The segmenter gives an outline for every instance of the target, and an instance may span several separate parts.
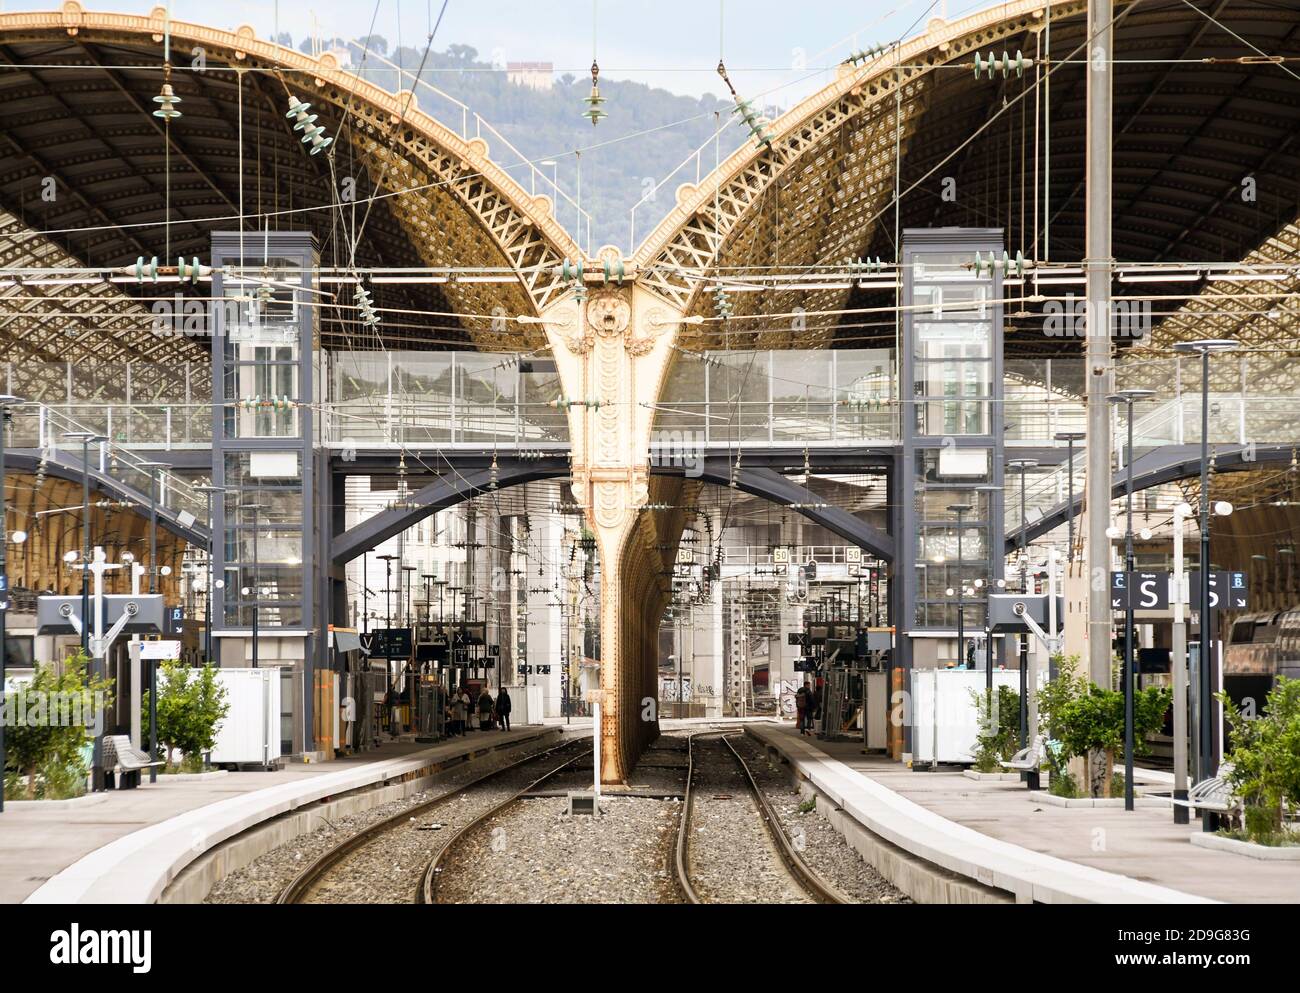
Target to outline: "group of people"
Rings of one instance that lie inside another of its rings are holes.
[[[447,703],[447,731],[450,736],[462,735],[471,728],[473,715],[477,712],[480,731],[497,729],[509,731],[512,701],[505,687],[501,687],[495,701],[485,684],[476,701],[472,700],[468,687],[463,685],[457,690],[453,691]]]
[[[798,727],[801,735],[813,735],[814,721],[820,714],[820,702],[817,694],[809,681],[805,681],[804,685],[796,691],[795,700]]]

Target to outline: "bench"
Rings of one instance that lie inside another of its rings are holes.
[[[1188,792],[1188,798],[1184,800],[1168,797],[1163,798],[1175,806],[1186,807],[1204,813],[1237,815],[1242,809],[1241,799],[1234,795],[1232,787],[1228,780],[1233,770],[1232,763],[1225,763],[1220,766],[1219,774],[1195,784]]]
[[[113,775],[115,780],[114,788],[121,789],[135,788],[140,784],[140,771],[166,765],[163,761],[151,761],[148,755],[133,747],[129,735],[111,735],[104,738],[103,753],[103,766],[106,772]]]
[[[1042,762],[1043,738],[1040,736],[1034,740],[1033,744],[1017,752],[1008,760],[1000,760],[999,765],[1004,768],[1027,774],[1026,781],[1030,790],[1037,790],[1041,788],[1039,772]]]

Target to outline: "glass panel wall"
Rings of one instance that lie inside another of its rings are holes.
[[[227,302],[223,349],[224,394],[230,401],[224,412],[226,438],[284,438],[300,436],[298,404],[304,402],[300,389],[299,309],[292,285],[301,279],[297,260],[275,259],[255,279],[232,277],[223,280],[222,293]]]
[[[991,449],[921,448],[916,453],[915,489],[913,509],[917,527],[913,554],[917,569],[917,592],[914,618],[917,626],[945,626],[947,617],[956,626],[956,587],[961,582],[970,593],[963,596],[965,623],[969,626],[981,625],[988,588],[994,577],[989,522],[995,508]],[[956,505],[970,508],[961,513],[960,544],[957,512],[949,509]]]
[[[975,275],[969,254],[935,252],[921,255],[914,264],[912,285],[913,301],[919,307],[912,320],[915,415],[915,432],[923,436],[987,435],[991,429],[993,359],[992,348],[994,309],[990,303],[993,284],[990,274]]]
[[[224,542],[225,584],[225,623],[230,627],[251,628],[256,604],[259,626],[296,626],[303,623],[303,576],[304,532],[301,452],[258,451],[254,452],[228,452],[225,457],[225,528]]]

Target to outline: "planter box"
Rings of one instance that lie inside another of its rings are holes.
[[[69,799],[57,800],[5,800],[5,810],[11,809],[29,811],[44,810],[49,811],[60,811],[71,810],[106,802],[110,796],[107,792],[89,793],[83,796]]]
[[[1020,782],[1020,774],[1016,772],[983,773],[968,769],[963,771],[962,775],[966,778],[976,781],[1007,782]]]
[[[227,776],[229,770],[213,770],[201,773],[186,773],[168,774],[160,772],[158,778],[158,783],[200,782]]]
[[[1195,833],[1190,836],[1191,845],[1208,849],[1224,851],[1260,860],[1279,861],[1300,861],[1300,844],[1285,846],[1268,846],[1231,838],[1212,833]]]
[[[1064,798],[1049,793],[1045,790],[1034,792],[1028,792],[1027,799],[1053,806],[1071,808],[1124,808],[1124,797],[1100,798]],[[1157,798],[1137,795],[1134,799],[1135,807],[1164,807],[1168,805]]]

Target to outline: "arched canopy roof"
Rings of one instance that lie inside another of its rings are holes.
[[[698,314],[712,314],[705,281],[681,275],[683,266],[703,276],[736,267],[836,265],[857,258],[895,259],[895,231],[913,227],[1002,227],[1011,250],[1059,263],[1083,258],[1086,94],[1086,0],[1054,0],[1017,0],[1012,0],[947,24],[935,18],[922,35],[856,67],[844,65],[837,80],[775,121],[770,149],[747,143],[698,184],[680,188],[677,206],[637,250],[636,261],[652,270],[654,288]],[[1290,5],[1276,0],[1217,0],[1192,6],[1179,0],[1117,0],[1114,77],[1113,255],[1126,262],[1235,262],[1258,248],[1300,215],[1300,83],[1293,70],[1259,55],[1300,57],[1300,23]],[[767,348],[894,338],[892,316],[815,316],[817,311],[892,306],[893,293],[856,289],[736,293],[735,314],[782,314],[801,306],[809,315],[805,335],[789,333],[790,322],[732,322]],[[1021,77],[975,78],[973,55],[1018,51],[1039,61]],[[1014,315],[1021,347],[1052,352],[1063,342],[1042,336],[1042,315]],[[1245,178],[1253,180],[1253,200],[1242,196]],[[1047,243],[1035,245],[1035,231],[1047,227]],[[955,201],[943,199],[945,180],[951,180]],[[1034,85],[1051,66],[1051,85]],[[895,212],[895,183],[903,194]]]
[[[251,28],[231,32],[172,20],[172,81],[183,116],[166,125],[151,115],[163,80],[164,11],[156,7],[148,17],[86,11],[71,0],[54,12],[0,14],[0,205],[5,213],[0,250],[7,266],[31,264],[48,253],[92,267],[116,267],[154,256],[173,264],[177,255],[207,259],[210,232],[233,229],[241,207],[249,228],[308,228],[318,237],[323,265],[375,267],[466,266],[506,270],[509,282],[455,282],[375,286],[377,307],[447,314],[434,318],[394,313],[382,331],[390,345],[422,347],[472,338],[488,348],[533,347],[521,334],[490,334],[487,314],[536,314],[559,289],[551,268],[580,250],[553,217],[549,197],[532,197],[490,159],[486,140],[457,133],[421,111],[412,93],[391,94],[339,67],[331,54],[315,58],[254,37]],[[308,102],[335,143],[328,153],[310,156],[286,116],[290,94]],[[109,329],[122,347],[139,347],[140,316],[119,284],[104,284],[115,291],[123,315]],[[326,343],[365,348],[363,331],[348,312],[323,320]],[[23,341],[36,322],[16,321],[2,330],[7,347],[39,359],[42,344]],[[18,288],[34,315],[49,308],[31,302],[33,287]],[[355,180],[355,203],[342,207],[344,183]],[[360,229],[354,258],[349,238]]]

